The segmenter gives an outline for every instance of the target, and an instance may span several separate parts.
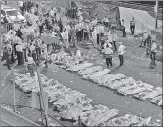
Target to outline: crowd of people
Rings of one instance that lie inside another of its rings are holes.
[[[28,23],[21,23],[17,21],[14,22],[13,29],[6,34],[3,35],[2,41],[4,45],[3,50],[3,55],[2,60],[7,59],[7,65],[8,69],[11,69],[10,64],[16,62],[14,57],[16,54],[18,61],[18,65],[22,65],[27,62],[29,69],[33,76],[33,66],[40,62],[42,56],[45,61],[46,66],[47,64],[48,52],[51,46],[53,51],[55,50],[57,45],[60,45],[61,48],[67,48],[67,49],[71,46],[78,48],[80,43],[83,43],[91,40],[94,47],[102,50],[106,59],[106,63],[108,67],[111,66],[112,68],[112,55],[115,51],[119,57],[121,67],[124,63],[124,59],[123,56],[125,51],[125,47],[122,42],[117,42],[118,37],[116,33],[115,28],[111,26],[107,17],[105,16],[102,22],[98,22],[97,17],[90,21],[88,20],[83,20],[82,14],[80,9],[78,9],[78,20],[71,20],[70,22],[66,23],[63,22],[59,9],[53,7],[45,13],[38,14],[38,8],[37,4],[30,4],[29,8],[29,3],[27,4],[20,3],[20,8],[23,14],[25,10],[23,6],[31,13],[39,16],[39,20],[33,25],[32,23],[33,31],[29,33],[28,30]],[[157,44],[152,42],[151,47],[150,54],[152,62],[155,64],[155,60]],[[58,37],[60,41],[56,43],[57,42],[45,42],[41,39],[43,36]],[[135,26],[134,17],[130,23],[131,34],[134,34]],[[121,24],[124,38],[126,35],[124,24],[124,21],[122,20]],[[152,39],[147,38],[146,42],[147,41]],[[31,11],[34,7],[35,9]]]

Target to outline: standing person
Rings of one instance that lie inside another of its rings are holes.
[[[108,30],[107,35],[107,39],[111,45],[113,45],[112,34],[111,30]]]
[[[99,47],[100,41],[100,35],[99,26],[99,22],[96,27],[97,39],[97,44]]]
[[[10,52],[7,47],[4,47],[3,54],[2,62],[4,60],[6,60],[7,64],[7,67],[10,71],[11,69],[10,65],[11,61],[11,57]]]
[[[122,27],[123,37],[126,37],[125,24],[123,19],[122,18],[121,29]]]
[[[19,7],[22,14],[23,14],[23,1],[18,1],[19,3]]]
[[[93,29],[92,35],[92,39],[94,47],[97,48],[97,32],[95,26]]]
[[[71,38],[71,42],[74,47],[77,47],[76,40],[76,33],[75,26],[73,24],[72,27],[70,31]]]
[[[17,56],[18,61],[18,65],[22,65],[24,61],[23,58],[23,49],[21,43],[22,42],[18,42],[18,45],[16,46]]]
[[[146,40],[145,39],[146,43],[146,55],[148,56],[150,54],[150,50],[152,42],[151,36],[149,34]]]
[[[108,68],[110,64],[111,68],[112,66],[112,56],[113,52],[111,48],[109,47],[109,43],[108,45],[107,43],[106,48],[105,47],[102,51],[104,54],[106,60],[106,64]]]
[[[156,65],[155,61],[156,59],[157,45],[155,41],[154,40],[151,46],[151,55],[150,53],[151,63],[154,65]]]
[[[47,66],[47,59],[48,57],[47,46],[43,41],[41,46],[42,52],[42,54],[45,61],[45,65]]]
[[[36,76],[34,75],[34,71],[35,63],[32,56],[30,55],[32,54],[28,54],[27,61],[27,67],[31,76],[32,77]]]
[[[131,35],[134,35],[135,29],[135,21],[133,16],[131,22],[130,20],[130,25]]]
[[[120,66],[122,66],[124,63],[124,57],[123,57],[125,50],[124,52],[125,48],[125,46],[121,43],[123,42],[119,42],[119,46],[120,45],[118,49],[118,53],[120,62]]]
[[[39,60],[41,53],[41,39],[38,38],[40,37],[37,37],[35,42],[36,48],[36,56],[37,58],[35,59]]]
[[[66,46],[67,49],[69,46],[68,37],[68,33],[65,28],[64,32],[61,33],[63,39]]]
[[[36,62],[37,58],[36,60],[36,46],[35,48],[34,44],[30,43],[30,48],[29,46],[31,56],[32,56],[34,61]]]
[[[112,34],[112,38],[114,49],[114,51],[117,51],[116,41],[117,37],[117,35],[114,30]]]

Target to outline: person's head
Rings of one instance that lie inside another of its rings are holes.
[[[35,27],[34,30],[35,34],[37,31],[37,29]]]
[[[38,22],[40,21],[36,21],[36,24],[40,23]]]
[[[122,21],[123,22],[124,22],[123,18]]]
[[[29,44],[32,45],[32,43]]]
[[[28,57],[32,57],[31,53],[28,53]]]
[[[42,44],[44,44],[44,41],[42,41]]]

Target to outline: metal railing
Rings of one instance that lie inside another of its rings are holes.
[[[13,30],[13,25],[15,24],[11,23],[7,23],[3,24],[2,28],[3,27],[5,33],[10,32],[8,31]],[[2,25],[2,24],[1,24],[1,25]]]

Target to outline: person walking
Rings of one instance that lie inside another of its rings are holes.
[[[61,33],[63,39],[66,47],[67,49],[69,47],[68,36],[68,31],[67,33],[66,28],[63,33]]]
[[[125,46],[121,43],[123,42],[119,42],[119,46],[120,45],[118,49],[118,53],[120,62],[120,66],[122,66],[124,63],[124,54],[125,50],[124,52],[125,48]]]
[[[157,45],[155,41],[154,40],[151,46],[151,52],[150,56],[151,60],[151,64],[156,65],[155,61],[156,59]]]
[[[104,54],[106,60],[106,64],[108,68],[110,64],[111,68],[112,66],[112,56],[113,52],[111,48],[109,47],[109,43],[108,45],[107,43],[106,48],[105,47],[102,51]]]
[[[134,35],[135,29],[135,21],[133,16],[131,22],[130,20],[130,25],[131,35]]]
[[[17,57],[18,61],[18,65],[22,65],[24,61],[23,56],[23,49],[21,45],[21,42],[18,42],[18,45],[16,47]]]
[[[32,56],[30,55],[32,54],[28,54],[27,61],[27,67],[29,72],[32,78],[33,77],[35,76],[34,71],[34,69],[36,65],[34,61]]]

